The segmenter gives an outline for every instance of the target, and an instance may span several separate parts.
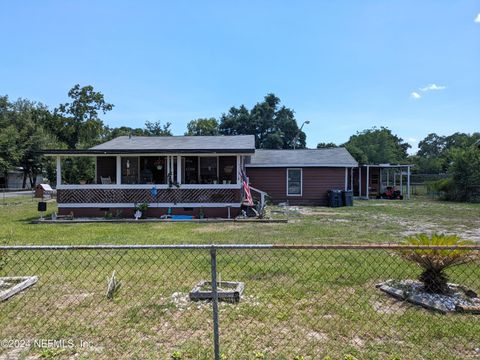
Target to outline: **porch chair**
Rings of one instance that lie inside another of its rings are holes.
[[[101,182],[101,184],[110,184],[108,185],[112,184],[112,182],[110,176],[106,177],[104,177],[100,176]]]

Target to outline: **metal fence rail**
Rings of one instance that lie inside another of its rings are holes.
[[[25,276],[37,276],[38,282],[0,303],[0,358],[27,357],[105,359],[111,358],[172,359],[335,359],[349,355],[360,359],[367,358],[411,359],[426,358],[458,359],[480,356],[480,316],[474,313],[433,311],[389,295],[376,286],[389,280],[401,284],[418,278],[421,270],[417,265],[401,256],[402,252],[413,250],[453,255],[465,254],[479,255],[480,246],[444,247],[425,247],[389,245],[182,245],[0,246],[0,279]],[[473,300],[480,289],[480,267],[477,261],[453,267],[446,271],[450,282],[459,285]],[[227,281],[241,282],[246,286],[238,303],[220,301],[219,297]],[[202,280],[211,283],[213,301],[190,301],[189,292]],[[0,295],[5,291],[0,280]],[[117,285],[112,287],[112,274]]]

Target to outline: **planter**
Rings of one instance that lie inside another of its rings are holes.
[[[243,282],[222,281],[217,283],[217,292],[219,301],[235,302],[236,303],[240,301],[245,286]],[[206,300],[212,300],[213,298],[212,285],[211,281],[202,280],[193,288],[189,294],[189,298],[193,301]]]

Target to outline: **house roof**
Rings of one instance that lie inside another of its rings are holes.
[[[354,167],[359,166],[357,162],[345,148],[332,148],[330,149],[310,149],[288,150],[256,150],[255,154],[251,156],[251,162],[245,166],[250,167]]]
[[[239,135],[235,136],[154,136],[150,137],[138,136],[121,136],[93,147],[87,150],[77,150],[73,151],[59,150],[47,150],[44,154],[114,154],[137,153],[145,154],[150,153],[254,153],[255,149],[255,139],[253,135]]]

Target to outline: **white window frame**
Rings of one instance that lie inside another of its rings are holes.
[[[287,196],[303,196],[303,169],[301,168],[287,168],[286,171],[286,190]],[[300,172],[300,193],[298,194],[290,194],[289,191],[289,171],[291,170],[299,170]]]

